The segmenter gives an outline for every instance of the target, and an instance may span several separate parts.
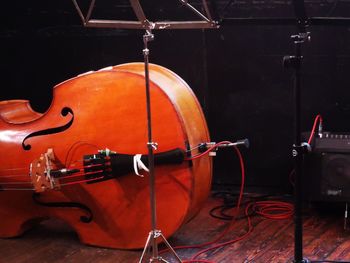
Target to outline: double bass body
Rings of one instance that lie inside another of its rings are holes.
[[[40,114],[31,109],[28,102],[19,100],[0,102],[0,153],[2,157],[0,161],[0,237],[11,237],[20,235],[39,221],[51,217],[60,218],[69,224],[77,233],[83,243],[97,246],[128,249],[142,247],[151,228],[148,174],[142,170],[143,177],[130,173],[107,180],[103,180],[95,182],[67,183],[52,189],[48,188],[33,196],[33,190],[6,190],[6,185],[10,181],[23,189],[32,187],[30,181],[34,175],[33,166],[39,169],[42,165],[32,161],[39,158],[45,164],[55,168],[74,167],[79,170],[83,157],[107,148],[118,153],[129,154],[147,154],[147,125],[144,70],[144,63],[130,63],[82,75],[55,86],[52,104],[46,113]],[[156,153],[169,151],[176,148],[186,151],[200,143],[210,141],[204,116],[198,102],[188,85],[178,76],[169,70],[158,65],[150,64],[150,84],[153,140],[159,144]],[[174,164],[155,165],[155,183],[158,227],[167,238],[183,224],[194,216],[209,193],[211,181],[211,160],[206,156],[195,160]]]

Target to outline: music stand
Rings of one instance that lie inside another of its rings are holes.
[[[157,29],[201,29],[218,28],[219,26],[217,22],[212,19],[206,0],[202,0],[202,4],[205,14],[199,11],[186,0],[178,0],[200,18],[200,20],[186,21],[159,21],[153,22],[148,20],[145,15],[139,0],[129,0],[132,8],[138,20],[136,21],[117,20],[91,19],[96,0],[91,0],[86,16],[85,16],[76,0],[72,0],[77,11],[85,27],[107,28],[124,29],[142,29],[146,31],[143,37],[144,48],[143,50],[145,70],[146,105],[147,109],[147,120],[148,140],[147,144],[148,152],[149,174],[150,196],[151,220],[151,230],[148,235],[144,249],[140,258],[139,263],[142,263],[148,248],[152,248],[152,255],[149,262],[169,262],[159,256],[157,242],[157,238],[161,238],[165,244],[174,255],[178,262],[182,262],[180,258],[161,232],[162,231],[157,229],[156,210],[155,187],[154,160],[154,152],[157,148],[157,143],[153,142],[152,135],[151,110],[151,103],[149,83],[149,55],[150,51],[147,44],[155,39],[152,30]]]

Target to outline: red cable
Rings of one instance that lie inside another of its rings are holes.
[[[308,144],[310,144],[313,138],[316,127],[318,121],[318,119],[321,125],[323,124],[323,120],[321,115],[319,113],[315,118],[312,129],[310,135],[308,142]]]
[[[192,260],[195,260],[197,257],[206,252],[212,250],[240,241],[249,236],[253,232],[253,228],[249,214],[249,210],[251,207],[253,211],[262,216],[269,219],[274,219],[279,220],[288,219],[292,217],[293,213],[293,205],[289,203],[285,202],[277,201],[260,201],[256,202],[250,203],[246,206],[245,213],[248,223],[248,229],[246,233],[239,237],[235,239],[224,242],[203,250],[199,252],[192,257]]]
[[[227,141],[222,141],[218,143],[217,143],[209,148],[205,151],[204,152],[191,157],[185,158],[185,160],[192,160],[197,159],[207,154],[220,145],[225,144],[229,144],[233,142]]]
[[[313,126],[311,130],[309,138],[307,143],[310,145],[314,136],[315,130],[316,130],[316,126],[319,120],[320,125],[323,125],[323,119],[321,115],[320,114],[316,115],[316,116],[314,120]],[[293,177],[295,172],[294,169],[290,172],[289,177],[290,184],[291,183],[294,187],[294,179]]]
[[[251,219],[248,213],[249,209],[252,204],[252,203],[247,205],[245,210],[245,214],[247,218],[248,224],[248,229],[246,233],[241,236],[240,236],[235,239],[230,240],[213,246],[200,251],[193,256],[191,260],[195,260],[197,257],[206,252],[212,250],[229,245],[239,241],[245,238],[250,235],[253,229],[252,222],[251,224]],[[220,236],[223,237],[223,235]],[[234,219],[233,220],[234,222]]]
[[[242,201],[244,187],[245,179],[245,171],[243,158],[239,150],[236,146],[233,146],[239,158],[241,170],[241,179],[242,177],[239,196],[237,203],[236,213],[233,217],[233,219],[226,229],[214,240],[212,241],[196,245],[180,246],[174,247],[174,249],[182,249],[199,248],[211,245],[217,242],[225,236],[229,231],[232,227],[233,223],[235,222],[235,218],[238,214],[240,209],[240,205]],[[191,160],[199,158],[203,156],[211,151],[218,146],[222,144],[227,144],[232,143],[229,141],[223,141],[214,145],[204,152],[195,156],[185,159],[187,160]],[[190,260],[182,261],[187,263],[204,262],[194,259],[199,255],[209,250],[216,248],[216,246],[213,247],[200,251]],[[249,229],[247,233],[240,237],[234,240],[217,245],[218,247],[233,243],[242,239],[251,232],[252,229]],[[161,251],[160,250],[160,254],[165,252],[170,249],[166,249]],[[248,216],[248,221],[250,225],[250,219]],[[207,261],[211,263],[213,262]]]
[[[258,214],[266,218],[278,220],[282,219],[286,219],[290,218],[293,214],[293,205],[289,203],[278,201],[261,201],[253,203],[248,204],[245,209],[245,213],[247,220],[248,224],[248,228],[246,233],[236,238],[219,244],[213,245],[223,238],[229,231],[232,227],[235,222],[235,218],[239,213],[240,207],[242,200],[245,181],[245,171],[243,158],[238,148],[235,145],[234,148],[239,158],[241,170],[241,178],[242,176],[240,191],[235,213],[232,220],[228,226],[217,238],[212,241],[196,245],[180,246],[174,247],[174,249],[181,249],[200,248],[205,246],[214,245],[208,248],[203,249],[195,254],[190,260],[182,261],[185,263],[195,263],[197,262],[214,263],[214,262],[201,259],[195,259],[205,252],[229,245],[244,239],[250,235],[253,230],[253,226],[249,214],[249,209],[251,209]],[[204,152],[192,157],[186,159],[191,160],[199,158],[203,156],[208,153],[221,144],[232,143],[228,141],[224,141],[216,144]],[[160,254],[169,250],[167,249],[160,251]]]
[[[254,212],[266,218],[271,219],[280,220],[287,219],[291,218],[294,212],[293,204],[285,202],[279,201],[257,201],[259,202],[255,202],[252,208]]]

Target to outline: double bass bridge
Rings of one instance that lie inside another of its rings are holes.
[[[60,189],[60,184],[56,177],[55,179],[51,173],[54,170],[55,166],[54,162],[55,160],[53,149],[49,148],[46,153],[42,154],[39,158],[33,161],[30,166],[30,175],[31,179],[35,192],[43,192],[49,189],[53,189],[57,190]]]

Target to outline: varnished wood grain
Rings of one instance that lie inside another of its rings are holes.
[[[0,191],[0,237],[15,237],[34,226],[33,222],[47,217],[60,219],[68,223],[77,233],[82,243],[96,246],[125,249],[135,249],[142,248],[144,242],[143,238],[148,232],[151,225],[151,206],[148,199],[150,191],[148,176],[142,177],[130,173],[112,180],[88,184],[72,184],[73,180],[80,182],[86,179],[86,167],[82,167],[84,156],[94,154],[99,150],[107,148],[122,154],[147,154],[147,139],[152,139],[158,146],[156,154],[179,148],[185,151],[210,140],[204,116],[196,98],[188,85],[174,73],[160,66],[150,64],[150,93],[151,101],[152,137],[148,138],[146,105],[145,79],[143,75],[143,63],[132,63],[125,65],[80,75],[55,86],[52,103],[48,111],[41,115],[31,110],[28,102],[23,100],[0,102],[0,155],[8,157],[0,159],[0,186],[7,186],[30,190],[34,183],[37,191],[44,190],[40,195],[40,201],[46,203],[78,203],[89,207],[93,215],[91,222],[87,223],[80,220],[85,212],[75,208],[39,206],[32,198],[32,191]],[[157,223],[162,227],[164,236],[169,237],[182,225],[195,215],[210,193],[212,159],[206,155],[202,158],[173,165],[155,165],[155,179],[157,211]],[[85,169],[82,173],[74,173],[71,178],[67,177],[56,180],[58,185],[62,185],[58,191],[54,191],[42,183],[48,181],[45,171],[46,167],[36,160],[49,150],[54,153],[53,169]],[[112,176],[116,176],[117,167],[111,171]],[[101,177],[107,174],[102,172],[94,175]],[[24,144],[33,146],[29,149],[24,149]],[[68,116],[63,109],[70,109]],[[130,68],[141,69],[136,72]]]

